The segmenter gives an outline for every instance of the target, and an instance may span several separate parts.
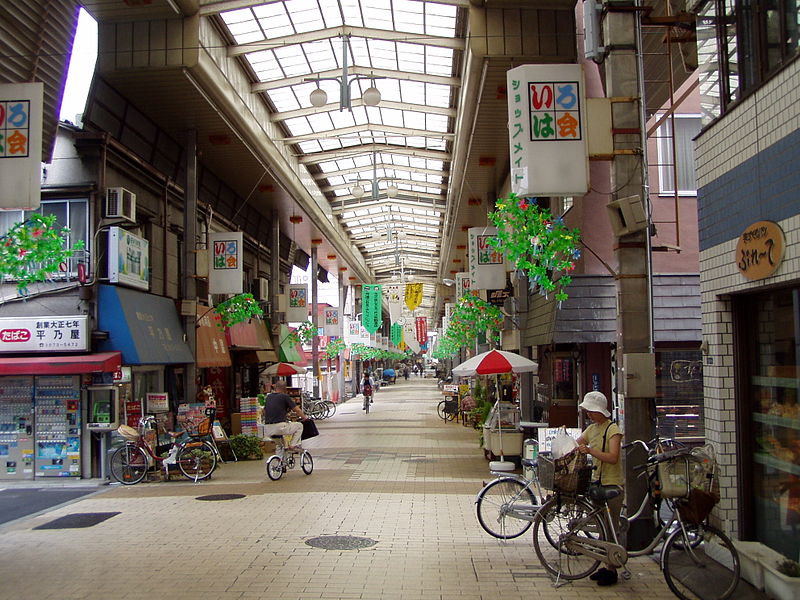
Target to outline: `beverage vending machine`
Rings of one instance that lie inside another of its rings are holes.
[[[80,458],[81,438],[80,405],[81,393],[79,376],[65,375],[63,376],[39,376],[35,378],[35,476],[40,477],[79,477],[81,473],[81,462]]]

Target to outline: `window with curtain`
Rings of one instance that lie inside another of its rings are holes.
[[[674,119],[668,117],[658,129],[657,138],[658,144],[659,189],[661,194],[674,194],[677,176],[677,192],[681,195],[696,195],[697,189],[694,164],[694,147],[693,138],[700,132],[701,124],[701,119],[699,115],[675,115]]]

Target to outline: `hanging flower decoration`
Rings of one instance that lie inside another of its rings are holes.
[[[303,321],[297,326],[296,333],[298,337],[298,341],[304,344],[310,344],[317,333],[317,331],[312,322],[308,321]]]
[[[504,256],[520,271],[528,277],[531,290],[538,285],[541,294],[546,296],[552,292],[559,305],[569,297],[564,290],[572,281],[570,274],[574,269],[576,260],[580,257],[580,230],[567,228],[561,217],[553,218],[549,211],[511,193],[508,198],[498,199],[495,210],[487,216],[498,229],[497,236],[489,241],[493,247],[503,252]]]
[[[235,295],[219,304],[214,309],[217,314],[217,324],[219,328],[223,329],[248,320],[253,317],[257,317],[263,316],[263,311],[251,293]]]
[[[326,358],[330,359],[334,359],[338,356],[343,353],[346,348],[346,344],[342,338],[337,338],[330,341],[325,348],[325,352]]]
[[[473,344],[478,335],[486,332],[490,343],[496,343],[499,339],[499,333],[503,325],[503,315],[499,308],[490,304],[478,297],[470,295],[464,295],[458,301],[451,315],[448,327],[437,344],[432,356],[438,359],[445,359],[457,353],[459,349]]]
[[[60,265],[78,251],[83,250],[84,244],[81,240],[69,248],[65,247],[70,230],[66,227],[60,228],[56,227],[56,215],[33,214],[25,221],[14,224],[5,235],[0,236],[0,275],[16,280],[18,293],[26,296],[28,283],[45,281],[51,273],[58,270]]]

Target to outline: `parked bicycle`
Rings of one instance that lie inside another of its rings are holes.
[[[519,537],[530,529],[538,511],[545,499],[539,482],[537,462],[528,458],[522,458],[523,466],[532,469],[532,477],[528,479],[522,475],[499,471],[491,471],[497,477],[485,485],[476,496],[476,512],[479,523],[486,532],[497,538],[506,540]]]
[[[671,512],[646,548],[629,552],[619,543],[607,502],[622,492],[614,486],[590,486],[572,494],[556,493],[538,510],[533,523],[533,541],[536,554],[544,568],[556,581],[580,579],[593,573],[602,562],[615,568],[623,568],[622,578],[631,578],[626,566],[629,557],[649,554],[663,541],[660,564],[666,583],[676,596],[684,600],[726,600],[738,585],[740,570],[738,554],[729,538],[720,530],[706,522],[714,501],[704,506],[698,500],[708,495],[693,492],[700,483],[706,493],[711,491],[716,475],[715,468],[695,459],[691,450],[681,449],[660,453],[639,440],[625,446],[642,445],[648,450],[648,459],[637,468],[652,481],[658,481],[659,466],[676,460],[685,465],[685,497],[663,498]],[[628,517],[624,506],[620,519],[621,530],[650,511],[655,524],[659,518],[654,509],[653,496],[648,493],[634,514]],[[545,487],[557,487],[548,484],[553,472],[547,470],[545,456],[540,464],[540,476]],[[700,468],[700,482],[697,477]]]
[[[266,462],[266,469],[268,477],[274,481],[278,480],[289,470],[294,468],[298,461],[296,459],[298,452],[288,450],[283,435],[273,435],[269,437],[275,442],[276,446],[275,453],[268,458]],[[310,453],[306,450],[301,450],[299,463],[302,470],[306,475],[310,475],[313,470],[313,459]]]
[[[437,406],[437,413],[439,417],[446,421],[450,421],[455,420],[458,414],[458,399],[446,399],[439,402]]]
[[[337,406],[334,402],[313,397],[310,392],[303,392],[302,399],[302,408],[304,413],[315,420],[320,420],[330,418],[335,414]]]
[[[126,485],[133,485],[143,480],[152,465],[160,464],[164,471],[165,480],[169,478],[169,466],[176,465],[184,476],[196,482],[210,477],[217,465],[217,454],[208,442],[189,437],[186,441],[177,442],[184,432],[168,432],[172,440],[172,444],[166,456],[158,456],[144,439],[146,430],[156,424],[154,416],[146,416],[139,420],[138,430],[124,424],[116,430],[126,441],[125,445],[117,449],[112,455],[110,461],[111,475],[119,482]]]

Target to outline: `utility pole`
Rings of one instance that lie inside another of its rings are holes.
[[[616,391],[623,394],[624,434],[626,442],[652,439],[654,432],[654,391],[649,391],[649,385],[633,385],[634,381],[645,382],[654,381],[650,254],[649,226],[637,231],[618,231],[615,246],[617,265],[616,283],[618,306],[616,362]],[[636,2],[624,3],[608,3],[603,23],[604,41],[607,52],[605,59],[606,93],[612,100],[612,126],[614,134],[614,157],[612,162],[611,187],[615,191],[613,201],[638,196],[649,224],[649,201],[646,183],[646,137],[644,125],[644,88],[641,66],[640,12]],[[642,548],[655,532],[649,514],[631,524],[627,540],[628,549]],[[626,506],[638,506],[647,492],[645,482],[631,471],[633,466],[625,461]]]

